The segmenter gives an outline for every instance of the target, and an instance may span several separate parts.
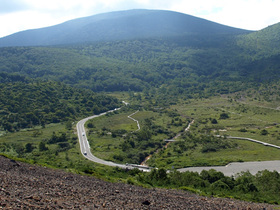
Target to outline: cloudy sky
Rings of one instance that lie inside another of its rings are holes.
[[[0,37],[24,30],[49,26],[64,22],[75,18],[88,16],[106,12],[131,9],[159,9],[176,11],[210,20],[227,25],[240,28],[254,30],[259,30],[273,24],[280,22],[280,0],[0,0]]]

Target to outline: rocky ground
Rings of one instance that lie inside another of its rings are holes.
[[[63,171],[50,169],[14,161],[0,156],[0,209],[99,209],[97,208],[106,209],[272,209],[275,207],[270,205],[245,202],[230,199],[212,198],[208,198],[182,191],[158,189],[147,189],[131,185],[110,183],[96,179],[96,178],[67,173]]]

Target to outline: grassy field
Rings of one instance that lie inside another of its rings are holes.
[[[127,111],[129,112],[119,112],[107,114],[107,115],[96,118],[93,119],[87,122],[86,127],[89,127],[87,126],[89,123],[93,123],[95,130],[100,130],[105,128],[107,130],[113,130],[124,129],[128,131],[129,132],[133,132],[131,131],[137,130],[137,125],[135,122],[128,118],[128,115],[132,114],[132,111]]]
[[[18,132],[10,133],[3,134],[0,138],[0,153],[7,155],[11,157],[20,158],[28,160],[34,163],[56,167],[62,168],[66,168],[72,165],[76,162],[83,161],[84,159],[81,155],[79,151],[79,147],[76,135],[73,130],[67,130],[65,124],[52,124],[48,125],[44,128],[38,127],[27,129],[22,130]],[[47,144],[48,140],[51,139],[54,133],[58,136],[63,133],[67,136],[66,140],[69,145],[67,148],[62,148],[57,144]],[[43,151],[39,151],[39,144],[44,141],[48,150]],[[28,152],[26,150],[26,145],[31,143],[32,147],[32,151]]]
[[[209,129],[214,134],[218,133],[221,135],[228,135],[244,137],[255,138],[258,140],[276,144],[276,145],[280,145],[280,135],[279,131],[280,121],[280,110],[271,109],[271,107],[264,107],[250,101],[245,104],[244,102],[236,102],[229,99],[220,97],[211,99],[197,100],[190,101],[182,105],[177,105],[172,108],[176,109],[180,114],[184,114],[191,117],[196,120],[198,129],[203,130]],[[220,119],[220,115],[225,112],[230,118],[224,119]],[[216,119],[218,123],[216,124],[211,123],[211,119]],[[265,135],[262,135],[262,130],[266,130],[269,132]]]
[[[10,158],[26,162],[33,164],[37,164],[53,168],[59,168],[74,173],[91,175],[112,182],[126,182],[126,180],[130,175],[114,168],[91,162],[82,156],[75,131],[75,122],[71,130],[67,129],[65,124],[58,124],[54,124],[48,125],[44,128],[39,127],[22,130],[14,133],[10,133],[2,132],[0,139],[0,155],[4,155]],[[46,144],[48,150],[44,151],[39,151],[39,146],[40,142],[45,141],[51,138],[54,132],[58,135],[65,132],[67,136],[67,141],[71,146],[67,148],[61,149],[58,144]],[[25,152],[25,146],[28,142],[32,144],[33,148],[32,152]]]
[[[134,156],[130,153],[134,153],[136,154],[140,152],[139,156],[143,159],[143,155],[147,156],[151,153],[154,153],[158,147],[162,147],[165,143],[164,140],[171,138],[185,126],[187,126],[187,120],[182,118],[179,115],[174,121],[173,117],[167,114],[156,111],[140,110],[133,110],[123,111],[93,119],[86,123],[86,127],[90,124],[92,128],[88,128],[88,136],[93,154],[100,158],[113,161],[125,163],[126,162],[139,164],[140,160],[135,162],[135,158],[129,158],[126,156]],[[139,135],[147,130],[148,129],[151,134],[151,139],[140,141],[138,135]],[[123,147],[128,141],[133,142],[134,147],[126,151]],[[141,129],[136,132],[138,128],[136,122],[127,117],[134,113],[131,117],[139,121]],[[122,135],[113,136],[113,134],[121,130],[123,131]],[[181,122],[180,126],[176,125],[176,120]],[[162,133],[153,131],[156,129],[161,130]],[[148,120],[149,126],[146,125]]]
[[[162,142],[161,148],[144,148],[145,154],[153,153],[152,157],[148,162],[151,166],[167,168],[176,168],[192,166],[211,165],[225,165],[230,162],[243,161],[247,161],[276,160],[280,158],[280,150],[243,140],[226,140],[233,146],[212,152],[201,152],[204,144],[198,144],[195,148],[182,150],[178,153],[178,144],[172,142],[165,150],[163,140],[172,138],[178,133],[184,130],[192,119],[196,120],[189,132],[195,135],[222,135],[244,137],[251,138],[280,146],[279,122],[280,116],[279,110],[274,109],[272,104],[267,103],[262,105],[257,101],[238,101],[231,98],[223,97],[217,97],[208,99],[184,101],[167,109],[154,111],[141,110],[131,117],[139,121],[140,126],[144,124],[146,119],[151,119],[154,125],[160,126],[170,131],[169,135],[158,134],[152,136],[151,141]],[[138,110],[131,110],[94,119],[90,122],[94,125],[94,129],[89,129],[89,138],[93,153],[98,157],[113,161],[122,162],[129,160],[117,161],[114,156],[123,155],[124,151],[122,151],[121,146],[125,141],[125,137],[121,136],[113,138],[111,134],[113,130],[124,129],[128,133],[132,133],[137,129],[136,122],[130,120],[127,116]],[[227,118],[220,117],[222,113],[227,113]],[[183,137],[179,137],[178,141],[186,141]],[[217,124],[211,121],[216,118]],[[174,124],[180,121],[180,126]],[[264,136],[263,130],[267,131]]]
[[[66,131],[65,126],[66,125],[58,123],[60,124],[52,124],[46,125],[46,128],[38,127],[28,129],[24,129],[19,132],[7,133],[4,134],[0,136],[0,139],[1,143],[5,143],[3,142],[9,143],[14,142],[35,143],[35,145],[39,141],[45,138],[47,138],[51,136],[53,132],[55,132]]]
[[[180,153],[176,152],[176,147],[174,143],[170,144],[170,146],[152,157],[148,163],[153,166],[160,167],[168,169],[177,168],[183,168],[193,166],[205,166],[226,165],[231,162],[261,161],[270,160],[280,160],[280,153],[279,149],[272,148],[242,140],[230,140],[238,145],[234,148],[226,149],[214,152],[201,153],[201,147],[197,147],[196,149],[192,150],[185,151]]]
[[[185,116],[194,119],[195,123],[191,126],[190,133],[194,135],[222,135],[252,138],[261,141],[277,145],[280,145],[280,131],[279,127],[280,111],[275,109],[267,103],[265,107],[254,101],[235,101],[229,98],[215,97],[215,98],[199,100],[191,100],[172,106],[172,109],[177,111],[181,116]],[[230,162],[245,161],[280,160],[280,150],[243,140],[233,140],[225,139],[232,145],[231,148],[222,149],[212,152],[201,152],[204,145],[199,143],[195,148],[188,148],[187,139],[183,137],[178,140],[183,143],[171,143],[168,148],[160,151],[149,160],[149,164],[156,167],[173,168],[178,168],[191,166],[214,165],[225,165]],[[225,112],[229,118],[222,119],[220,115]],[[186,150],[180,148],[180,144],[185,144]],[[217,123],[213,123],[212,119],[216,119]]]
[[[228,145],[212,151],[202,152],[207,143],[208,136],[215,135],[244,137],[251,138],[280,146],[280,131],[279,127],[280,111],[276,109],[278,104],[261,103],[253,100],[238,100],[228,97],[213,97],[215,98],[183,101],[168,108],[158,109],[144,109],[140,107],[139,112],[134,106],[88,121],[86,125],[87,133],[93,154],[104,159],[119,162],[138,163],[152,153],[152,157],[147,164],[153,166],[167,168],[178,168],[191,166],[214,165],[224,165],[234,161],[249,161],[276,160],[280,159],[280,150],[243,140],[224,139],[222,143]],[[74,123],[72,130],[68,130],[65,124],[54,124],[48,125],[44,128],[34,128],[12,133],[1,132],[0,141],[0,148],[1,152],[11,156],[28,158],[34,162],[43,163],[65,168],[75,168],[74,165],[83,165],[84,158],[80,154]],[[57,136],[66,133],[69,148],[65,149],[58,146],[61,144],[47,144],[48,150],[40,153],[38,148],[40,143],[51,138],[54,132]],[[164,140],[172,138],[184,130],[193,118],[195,122],[187,133],[192,135],[193,140],[188,142],[190,138],[185,134],[178,138],[178,142],[172,143],[166,148]],[[137,123],[127,117],[133,113],[133,118],[139,121],[142,130],[135,132],[137,128]],[[30,142],[34,148],[32,152],[24,153],[25,146]],[[140,139],[146,133],[150,134],[149,138],[145,140]],[[205,138],[206,142],[194,142]],[[123,95],[124,100],[129,96]],[[20,154],[22,150],[24,155]]]

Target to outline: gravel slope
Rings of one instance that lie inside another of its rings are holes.
[[[273,209],[272,205],[250,203],[230,199],[208,198],[186,192],[174,190],[154,189],[147,189],[135,186],[124,184],[114,184],[102,181],[95,178],[67,173],[63,171],[45,168],[11,160],[4,157],[0,156],[0,209],[93,209],[97,208],[108,209]]]

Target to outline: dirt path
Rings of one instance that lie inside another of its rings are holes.
[[[170,145],[168,144],[170,144],[175,141],[176,141],[176,139],[182,135],[182,133],[189,131],[189,130],[191,126],[194,122],[194,120],[192,120],[188,125],[186,129],[185,128],[184,132],[181,132],[177,134],[177,135],[167,142],[167,144],[163,147],[166,148]],[[145,159],[140,165],[148,167],[147,162],[152,156],[151,153],[150,155],[145,158]],[[156,149],[158,150],[154,153],[156,154],[161,150],[164,148],[159,148],[161,149]]]
[[[128,116],[128,118],[136,122],[137,124],[138,129],[132,132],[134,132],[139,131],[141,128],[138,120],[135,119],[130,116],[132,116],[139,112],[139,110],[138,110],[132,114]]]

